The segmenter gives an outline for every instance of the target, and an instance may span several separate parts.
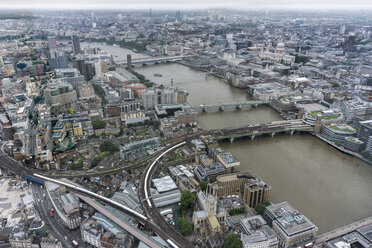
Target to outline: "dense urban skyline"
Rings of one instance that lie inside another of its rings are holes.
[[[135,2],[127,0],[122,1],[116,0],[111,0],[103,2],[98,0],[89,1],[85,0],[76,1],[70,0],[65,1],[29,0],[31,1],[23,0],[9,3],[9,1],[1,0],[0,3],[0,9],[10,9],[16,8],[27,9],[81,9],[144,9],[148,8],[161,9],[189,9],[212,8],[223,8],[227,7],[233,9],[255,9],[259,8],[278,9],[332,9],[372,9],[372,2],[368,0],[359,0],[351,2],[344,0],[336,1],[338,0],[325,1],[317,0],[313,1],[305,0],[298,1],[288,0],[282,0],[276,1],[272,0],[254,1],[250,0],[246,1],[242,0],[225,1],[219,0],[206,0],[202,1],[192,0],[188,0],[180,2],[168,0],[140,0]]]
[[[15,2],[0,0],[0,7],[22,8],[22,10],[0,10],[0,247],[65,248],[191,248],[338,248],[343,247],[372,248],[372,16],[370,11],[349,11],[356,8],[368,10],[370,5],[368,1],[319,1],[270,0],[256,1],[188,0],[178,3],[168,0],[144,1],[94,0],[72,1],[20,0]]]

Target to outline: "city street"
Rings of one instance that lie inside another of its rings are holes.
[[[83,247],[84,242],[81,240],[80,233],[79,229],[71,231],[64,226],[58,216],[54,210],[54,218],[50,217],[50,211],[53,207],[52,203],[49,200],[46,194],[45,186],[40,185],[33,182],[31,186],[32,189],[35,205],[42,218],[48,227],[48,230],[50,230],[54,236],[62,242],[63,247],[73,247],[71,243],[72,240],[76,240],[79,244],[79,247]],[[45,193],[46,197],[43,196]],[[37,200],[40,199],[40,202]]]

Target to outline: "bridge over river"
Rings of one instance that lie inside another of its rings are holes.
[[[147,65],[152,64],[167,63],[181,61],[185,58],[189,57],[193,57],[195,55],[178,55],[180,56],[175,56],[157,57],[153,57],[138,59],[132,60],[132,65]],[[127,65],[127,61],[121,61],[116,63],[119,64],[122,66],[126,67]]]
[[[212,135],[216,140],[220,140],[229,139],[232,143],[236,137],[237,138],[250,137],[252,140],[258,135],[270,134],[273,137],[277,133],[281,133],[286,132],[292,135],[296,131],[303,131],[310,132],[314,131],[314,127],[304,123],[302,120],[285,120],[283,121],[276,121],[269,123],[258,124],[252,125],[248,125],[243,127],[235,128],[230,128],[214,130],[209,131],[208,134]]]
[[[224,103],[212,104],[204,105],[192,106],[193,109],[198,112],[208,112],[229,111],[233,111],[237,109],[243,110],[247,110],[253,107],[257,107],[261,105],[268,104],[270,103],[267,101],[239,101],[237,102]]]

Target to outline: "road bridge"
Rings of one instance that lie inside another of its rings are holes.
[[[236,102],[224,103],[213,104],[194,106],[192,106],[193,109],[198,112],[208,112],[229,111],[233,111],[237,109],[244,110],[245,110],[249,109],[253,107],[257,107],[261,105],[267,104],[270,102],[266,101],[240,101]]]
[[[132,60],[132,65],[141,65],[152,64],[165,63],[181,61],[185,58],[189,57],[193,57],[195,55],[178,55],[180,56],[176,56],[158,57],[154,57],[138,59]],[[127,61],[123,61],[119,62],[115,62],[118,64],[125,67],[127,66]]]

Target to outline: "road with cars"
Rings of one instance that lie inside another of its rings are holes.
[[[76,240],[80,244],[85,244],[81,239],[80,229],[74,230],[70,230],[65,227],[62,222],[57,215],[54,210],[54,218],[50,216],[50,211],[55,209],[54,208],[48,197],[44,186],[38,184],[32,183],[31,186],[32,191],[35,204],[35,206],[45,223],[49,228],[48,228],[56,238],[62,242],[63,247],[73,248],[72,240]]]

